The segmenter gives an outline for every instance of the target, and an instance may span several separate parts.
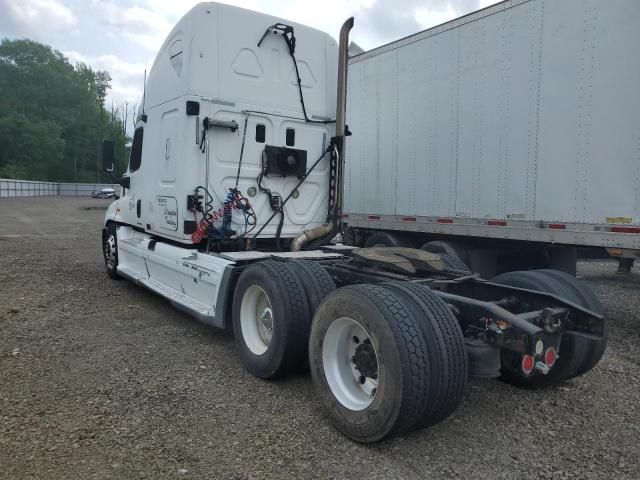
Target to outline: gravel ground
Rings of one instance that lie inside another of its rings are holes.
[[[101,478],[124,479],[214,478],[237,479],[264,478],[462,478],[485,479],[640,478],[640,434],[640,267],[631,277],[616,276],[613,262],[595,261],[580,263],[579,271],[605,303],[612,335],[605,358],[593,371],[562,386],[538,392],[521,391],[495,381],[470,381],[464,402],[454,415],[434,428],[369,447],[354,444],[335,431],[323,416],[308,375],[267,383],[252,377],[241,368],[230,334],[205,327],[171,307],[168,302],[125,281],[110,281],[104,272],[100,248],[100,229],[105,200],[50,198],[0,200],[0,478],[16,479]]]

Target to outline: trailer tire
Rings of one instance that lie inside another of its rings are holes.
[[[465,249],[454,243],[446,241],[434,240],[435,241],[430,241],[421,246],[420,249],[428,252],[440,254],[445,254],[457,259],[462,263],[467,271],[469,269],[467,265],[469,263],[468,258],[468,254]]]
[[[513,354],[503,350],[502,357],[503,365],[501,379],[506,382],[519,387],[530,388],[540,388],[557,384],[585,373],[592,369],[601,359],[606,349],[608,338],[608,330],[605,320],[603,337],[597,341],[570,335],[563,335],[560,347],[560,354],[556,364],[547,375],[536,375],[531,377],[523,376],[517,368],[509,368],[509,363],[514,364]],[[544,269],[540,270],[507,272],[492,279],[492,283],[496,283],[535,290],[560,296],[582,307],[602,315],[603,309],[599,301],[587,286],[574,277],[563,272]]]
[[[117,232],[117,226],[113,223],[109,223],[105,229],[103,235],[103,243],[102,248],[106,271],[108,276],[113,279],[119,279],[121,278],[117,271],[118,261]]]
[[[420,429],[437,424],[452,414],[462,400],[468,376],[468,361],[463,334],[458,321],[444,301],[426,286],[407,282],[383,284],[395,293],[403,300],[403,305],[414,310],[414,317],[421,320],[419,324],[428,345],[430,376],[430,395],[422,415],[412,429]]]
[[[472,273],[468,266],[458,257],[447,254],[439,254],[444,264],[445,271],[455,274],[464,275],[469,275]]]
[[[360,284],[343,287],[333,292],[323,300],[313,320],[310,338],[310,362],[312,378],[325,412],[337,429],[353,440],[362,443],[371,443],[409,431],[422,416],[428,396],[429,374],[428,347],[417,318],[402,305],[402,299],[389,289],[379,285]]]
[[[311,317],[308,301],[303,287],[291,265],[282,261],[267,260],[249,266],[242,272],[235,287],[232,314],[234,336],[241,360],[246,369],[256,377],[267,379],[281,377],[292,371],[300,370],[307,360],[308,341]]]
[[[364,246],[365,248],[376,247],[408,247],[411,245],[402,238],[398,236],[385,231],[378,231],[366,239]]]

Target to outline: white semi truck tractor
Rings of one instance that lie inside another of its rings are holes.
[[[473,274],[456,256],[403,247],[352,248],[329,245],[342,227],[343,198],[349,194],[344,179],[345,165],[352,161],[344,156],[348,37],[353,18],[342,25],[339,46],[329,35],[293,22],[221,4],[200,3],[182,18],[164,43],[151,70],[136,125],[128,168],[121,179],[122,195],[107,209],[102,238],[107,275],[115,279],[123,277],[164,296],[175,306],[213,327],[232,328],[240,360],[250,373],[265,380],[309,369],[326,415],[341,432],[357,442],[373,442],[438,423],[450,415],[461,401],[468,375],[499,378],[515,386],[529,388],[550,386],[585,373],[596,365],[606,349],[607,331],[602,308],[593,293],[572,275],[552,270],[511,272],[488,281]],[[105,141],[103,151],[104,170],[114,171],[113,143]]]

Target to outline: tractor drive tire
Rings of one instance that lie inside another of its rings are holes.
[[[318,263],[311,260],[292,260],[287,263],[294,275],[296,275],[302,285],[305,292],[310,311],[311,318],[315,314],[321,302],[325,297],[337,288],[332,278],[326,270]],[[308,354],[308,349],[305,353],[305,360],[292,370],[297,373],[303,373],[309,371]]]
[[[411,310],[414,317],[420,319],[419,325],[428,344],[430,375],[430,388],[428,404],[421,418],[414,424],[413,429],[419,429],[434,425],[451,415],[462,400],[468,376],[468,359],[466,354],[464,337],[458,321],[446,303],[429,288],[419,284],[407,282],[382,284],[398,295],[406,308]]]
[[[311,316],[313,316],[321,302],[325,297],[336,289],[335,282],[324,267],[317,262],[310,260],[293,260],[288,263],[292,268],[304,288],[311,311]]]
[[[600,360],[605,352],[608,339],[607,325],[605,320],[603,337],[597,340],[565,334],[561,340],[558,360],[547,375],[525,376],[516,365],[520,362],[513,352],[502,351],[502,366],[501,379],[510,384],[525,388],[540,388],[554,385],[583,374],[592,369]],[[597,298],[585,284],[571,275],[555,270],[542,269],[538,270],[509,272],[499,275],[490,281],[494,283],[523,288],[556,295],[600,315],[605,311]]]
[[[290,265],[282,261],[267,260],[250,265],[241,273],[235,288],[232,312],[234,337],[242,362],[246,369],[256,377],[267,379],[281,377],[290,372],[302,370],[307,361],[308,338],[311,320],[311,312],[304,288]]]
[[[352,440],[363,443],[373,443],[388,437],[410,431],[422,417],[429,401],[430,383],[429,347],[420,325],[421,319],[402,305],[402,298],[388,288],[378,285],[361,284],[343,287],[328,295],[321,304],[314,318],[311,331],[309,353],[312,378],[325,412],[337,429]]]

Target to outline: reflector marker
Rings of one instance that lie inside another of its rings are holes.
[[[640,233],[640,227],[623,227],[618,226],[614,227],[611,227],[610,230],[611,232],[620,233]]]

